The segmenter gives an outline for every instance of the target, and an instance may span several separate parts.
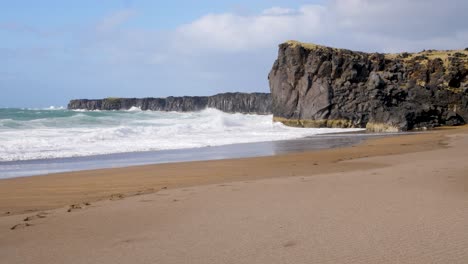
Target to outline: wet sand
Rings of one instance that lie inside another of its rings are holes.
[[[468,258],[468,166],[466,162],[468,147],[468,128],[464,126],[427,133],[369,140],[357,146],[267,157],[154,165],[89,171],[0,180],[0,234],[0,259],[6,263],[465,263]]]
[[[0,179],[0,215],[24,213],[50,209],[77,203],[90,202],[106,199],[114,195],[123,196],[131,196],[137,194],[155,192],[163,188],[177,188],[198,185],[291,176],[309,176],[318,174],[366,169],[384,166],[380,164],[362,162],[358,164],[339,163],[340,161],[365,157],[422,151],[443,147],[445,136],[450,131],[445,129],[443,133],[432,133],[400,136],[369,140],[364,143],[349,147],[262,157],[161,164],[108,169],[92,170],[61,173],[41,176]]]

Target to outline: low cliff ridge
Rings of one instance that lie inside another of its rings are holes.
[[[291,126],[312,127],[359,127],[374,131],[401,131],[436,127],[444,125],[458,125],[468,123],[468,49],[462,50],[441,51],[429,50],[418,53],[383,54],[358,52],[293,41],[289,41],[280,45],[278,56],[269,75],[270,90],[272,97],[272,111],[275,120]]]
[[[133,107],[137,107],[142,110],[165,111],[177,111],[181,112],[198,111],[208,108],[214,108],[225,112],[232,113],[271,114],[271,98],[269,93],[224,93],[211,96],[188,96],[178,97],[156,98],[114,98],[96,99],[92,100],[84,99],[71,100],[68,105],[68,109],[103,110],[127,110]]]

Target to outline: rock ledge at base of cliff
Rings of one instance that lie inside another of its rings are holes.
[[[289,41],[280,45],[278,56],[269,75],[269,79],[272,102],[271,109],[275,120],[290,126],[307,127],[321,127],[366,128],[371,131],[401,131],[430,128],[446,125],[460,125],[468,122],[468,50],[456,50],[444,51],[428,50],[418,53],[383,54],[358,52],[293,41]]]
[[[133,107],[136,107],[142,110],[163,111],[176,111],[180,112],[199,111],[208,108],[214,108],[229,113],[236,113],[259,114],[263,115],[267,114],[271,114],[271,96],[267,93],[223,93],[211,96],[188,96],[178,97],[156,98],[124,98],[86,99],[81,99],[71,100],[68,105],[68,109],[101,110],[127,110]]]

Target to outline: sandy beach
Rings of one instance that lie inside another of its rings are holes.
[[[421,133],[368,140],[358,146],[266,157],[153,165],[77,172],[0,180],[0,263],[426,263],[468,263],[468,166],[466,159],[468,148],[468,126]]]

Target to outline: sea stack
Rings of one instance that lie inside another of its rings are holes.
[[[390,132],[430,128],[446,125],[460,125],[468,122],[468,50],[455,50],[445,51],[427,50],[417,53],[384,54],[359,52],[291,41],[280,44],[278,56],[269,75],[269,80],[272,99],[272,111],[275,120],[291,126],[308,127],[339,127],[343,128],[358,127],[379,132],[385,131]]]

